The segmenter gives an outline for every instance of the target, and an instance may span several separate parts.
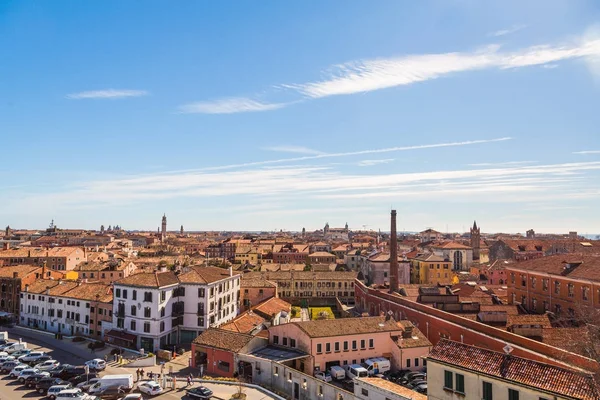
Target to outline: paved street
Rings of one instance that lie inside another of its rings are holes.
[[[50,336],[37,332],[14,328],[8,329],[10,341],[16,341],[20,338],[27,343],[29,349],[46,352],[61,363],[80,365],[90,359],[103,356],[106,351],[99,353],[92,353],[85,348],[85,344],[76,344],[68,340],[59,341]],[[0,378],[0,400],[25,399],[39,399],[44,397],[14,381],[3,374]],[[207,383],[203,385],[213,390],[215,399],[222,399],[229,400],[232,394],[236,393],[237,387],[231,385]],[[170,390],[159,396],[153,397],[159,400],[166,400],[181,399],[185,394],[185,380],[177,381],[177,390]],[[117,374],[132,373],[135,380],[135,368],[128,368],[114,365],[114,363],[109,363],[109,365],[101,375],[108,374]],[[257,400],[270,399],[270,397],[255,389],[247,388],[243,390],[247,395],[247,400]],[[149,368],[144,368],[146,372],[160,372],[160,366]],[[199,385],[195,382],[194,386]]]

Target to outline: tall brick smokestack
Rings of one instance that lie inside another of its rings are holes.
[[[398,249],[396,223],[396,210],[391,210],[391,224],[390,247],[390,293],[397,292],[399,284],[398,281]]]

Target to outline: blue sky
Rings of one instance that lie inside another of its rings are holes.
[[[427,227],[460,232],[476,219],[484,231],[600,232],[600,214],[596,211],[600,190],[600,28],[600,4],[596,1],[386,1],[274,2],[118,1],[84,2],[53,0],[0,2],[0,106],[1,192],[0,226],[43,228],[53,219],[62,227],[99,228],[100,224],[118,224],[128,229],[156,229],[164,212],[172,229],[196,230],[293,230],[321,228],[327,220],[333,226],[387,230],[390,207],[398,209],[400,229],[419,230]]]

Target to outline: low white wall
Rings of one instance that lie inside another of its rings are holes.
[[[155,366],[156,364],[156,357],[157,356],[153,355],[151,357],[147,357],[135,360],[125,365],[127,367],[148,367]]]

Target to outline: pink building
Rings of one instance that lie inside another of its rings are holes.
[[[408,321],[397,322],[392,318],[380,317],[350,318],[331,320],[319,320],[289,323],[269,328],[269,343],[272,345],[297,349],[310,355],[310,357],[296,362],[295,368],[306,373],[310,374],[315,370],[324,370],[336,365],[340,366],[361,363],[370,358],[383,357],[390,359],[394,370],[403,369],[420,370],[423,366],[423,357],[427,356],[432,345],[423,334]]]

